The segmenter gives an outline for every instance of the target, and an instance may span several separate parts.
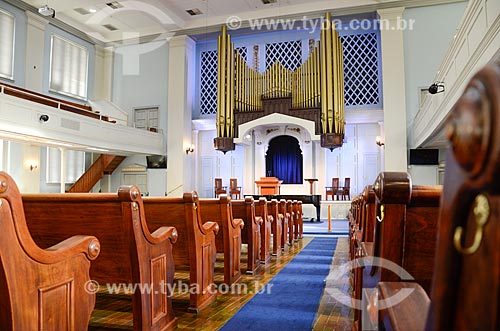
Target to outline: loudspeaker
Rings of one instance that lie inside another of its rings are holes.
[[[409,162],[410,165],[438,165],[439,163],[439,150],[437,149],[410,149],[410,153]]]
[[[147,164],[147,168],[167,168],[167,159],[166,155],[152,155],[150,156],[146,156]]]

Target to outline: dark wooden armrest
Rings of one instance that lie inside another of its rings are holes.
[[[407,291],[411,293],[405,294],[407,298],[395,305],[388,305],[390,306],[381,313],[384,314],[389,318],[385,318],[384,323],[390,323],[393,331],[402,330],[400,331],[412,330],[417,331],[424,330],[430,304],[430,300],[425,291],[419,284],[410,282],[380,282],[378,285],[379,295],[379,299],[382,300],[390,298],[402,291]]]
[[[90,236],[77,235],[69,238],[63,241],[44,250],[47,254],[43,254],[50,258],[52,264],[61,261],[77,254],[78,253],[84,253],[89,260],[94,260],[99,255],[100,249],[100,243],[96,237]]]
[[[177,241],[178,237],[178,233],[175,227],[169,226],[164,226],[159,228],[151,234],[151,236],[158,240],[160,242],[161,242],[168,239],[172,242],[170,243],[174,243]]]
[[[232,222],[232,226],[235,228],[236,228],[239,226],[242,230],[244,226],[244,222],[243,219],[237,218],[233,218]]]
[[[262,217],[258,216],[256,216],[255,219],[255,223],[258,224],[262,224],[263,222],[263,221]]]
[[[216,222],[208,221],[201,226],[203,226],[203,230],[204,234],[206,234],[213,231],[216,235],[219,231],[219,226]]]

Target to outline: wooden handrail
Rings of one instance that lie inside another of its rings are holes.
[[[99,112],[93,111],[91,107],[86,105],[83,105],[60,99],[49,96],[22,88],[3,83],[0,83],[0,93],[16,97],[45,105],[51,107],[85,116],[109,122],[111,122],[108,116],[99,115]]]

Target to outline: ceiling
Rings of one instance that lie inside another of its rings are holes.
[[[104,43],[113,42],[147,36],[180,33],[195,34],[219,29],[221,24],[225,24],[228,17],[238,16],[244,25],[249,19],[278,17],[315,18],[328,10],[336,14],[351,14],[372,11],[377,9],[403,5],[407,7],[460,1],[464,0],[309,0],[157,0],[18,0],[6,0],[13,3],[28,4],[34,12],[41,6],[47,5],[56,10],[56,22],[60,21],[87,34],[93,39]],[[189,15],[188,10],[200,11],[198,15]],[[263,4],[267,1],[275,1],[277,3]],[[115,3],[115,9],[108,3]]]

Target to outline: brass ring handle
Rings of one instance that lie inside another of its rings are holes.
[[[378,222],[382,222],[383,221],[385,216],[384,209],[384,205],[381,205],[380,208],[380,212],[381,216],[380,218],[377,214],[377,218],[376,216]]]
[[[478,250],[483,238],[483,229],[488,220],[490,212],[489,202],[485,195],[480,195],[476,197],[475,202],[476,205],[473,210],[476,225],[477,225],[473,244],[467,248],[463,248],[461,243],[462,241],[463,227],[459,226],[455,229],[454,238],[454,243],[455,249],[459,252],[464,255],[468,255],[473,254]]]

